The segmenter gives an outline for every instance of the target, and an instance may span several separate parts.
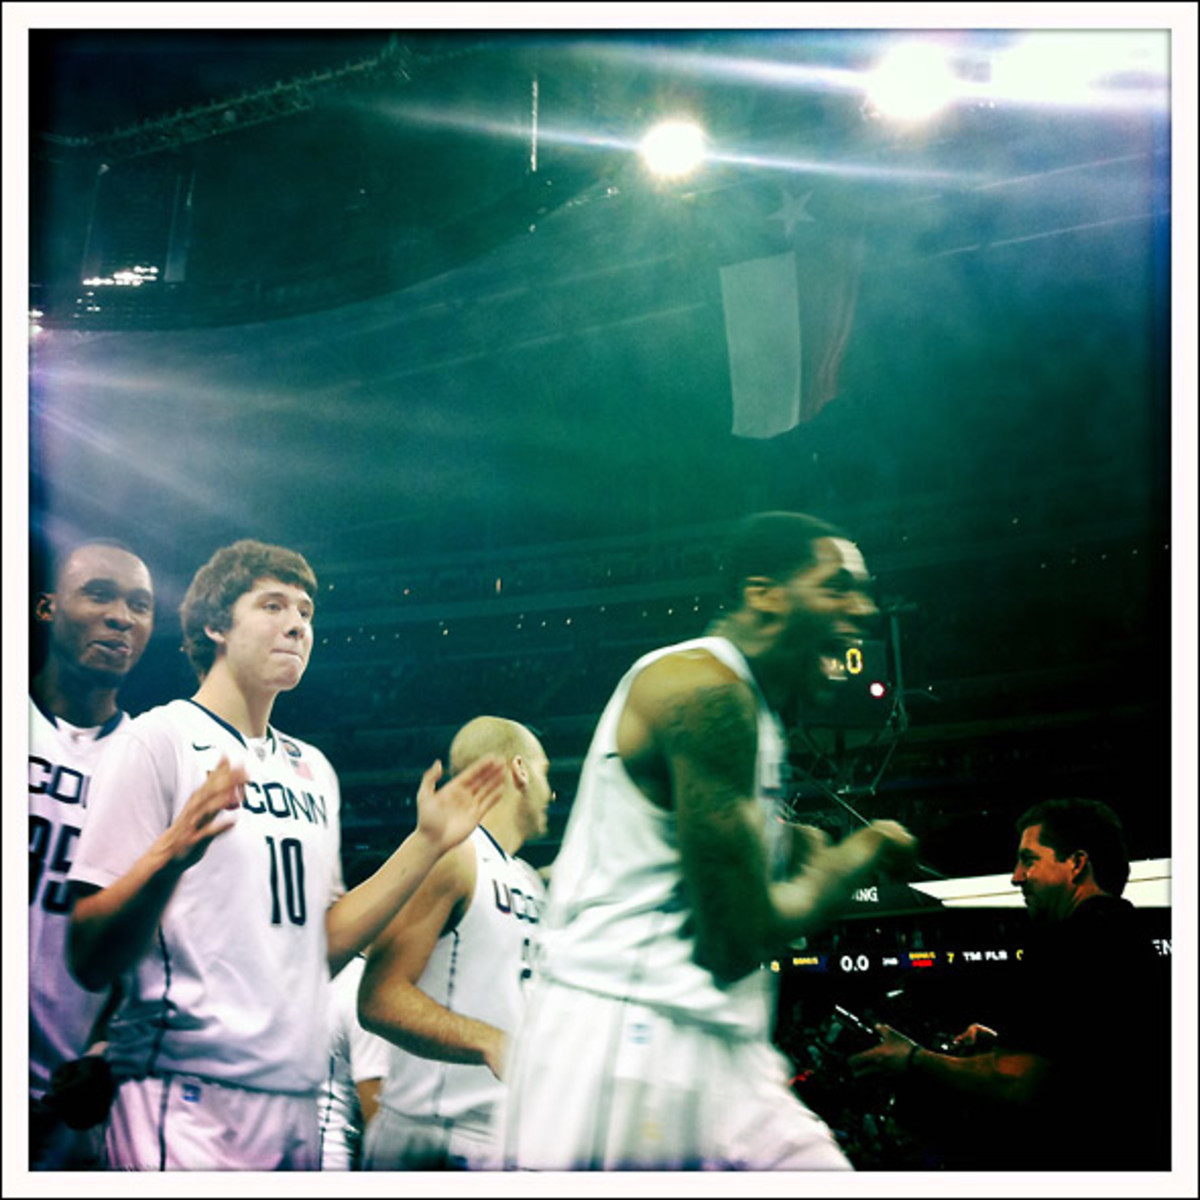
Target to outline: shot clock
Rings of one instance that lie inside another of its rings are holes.
[[[819,709],[806,714],[806,724],[819,728],[881,728],[886,722],[893,708],[893,686],[889,669],[886,643],[881,639],[865,639],[847,646],[840,659],[828,661],[827,673],[832,683],[828,699]]]

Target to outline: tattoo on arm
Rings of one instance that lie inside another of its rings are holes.
[[[757,742],[756,713],[753,697],[739,683],[700,688],[672,706],[660,728],[674,784],[677,835],[683,864],[685,886],[696,921],[697,959],[722,979],[735,980],[756,967],[772,926],[759,808],[752,803]]]
[[[757,737],[755,708],[751,695],[741,686],[724,684],[701,688],[675,702],[666,712],[661,734],[669,762],[681,759],[689,762],[699,782],[706,780],[718,789],[728,788],[746,795],[753,784],[753,764],[755,760]]]

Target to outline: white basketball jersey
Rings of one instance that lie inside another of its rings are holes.
[[[357,1166],[364,1127],[363,1114],[357,1090],[359,1081],[383,1078],[387,1069],[389,1043],[363,1029],[357,1016],[357,1000],[366,957],[359,953],[347,964],[330,983],[330,1038],[327,1076],[318,1098],[320,1121],[320,1140],[319,1167],[323,1170],[349,1170]]]
[[[649,664],[673,652],[706,650],[749,682],[758,700],[757,797],[765,812],[768,862],[777,875],[782,844],[778,807],[782,797],[785,745],[779,722],[760,695],[743,655],[725,638],[708,637],[657,650],[639,659],[621,680],[602,715],[587,756],[559,854],[553,866],[546,917],[539,931],[538,973],[567,986],[640,1003],[740,1034],[769,1037],[774,1014],[775,987],[770,972],[759,970],[730,985],[721,987],[695,960],[694,918],[684,889],[675,813],[652,803],[630,778],[617,749],[617,724],[634,678]]]
[[[95,764],[112,739],[110,735],[129,720],[121,711],[99,728],[76,728],[43,711],[29,699],[29,991],[30,1011],[29,1084],[32,1095],[43,1095],[54,1070],[64,1062],[80,1057],[87,1048],[87,1039],[107,995],[86,991],[75,982],[67,967],[65,943],[69,914],[67,875],[78,848],[78,839],[86,819],[90,778]]]
[[[475,830],[468,844],[474,848],[477,866],[475,887],[467,909],[455,929],[440,937],[416,986],[445,1008],[513,1033],[522,1014],[531,940],[544,908],[545,890],[540,877],[527,863],[506,854],[482,826]],[[380,1102],[407,1116],[441,1120],[486,1119],[504,1086],[486,1065],[451,1063],[416,1056],[391,1045],[389,1066]]]
[[[164,911],[158,934],[136,966],[122,980],[124,998],[110,1028],[110,1059],[117,1074],[135,1077],[179,1072],[247,1088],[293,1093],[314,1091],[324,1079],[328,1061],[326,909],[341,893],[338,781],[321,751],[272,730],[253,749],[236,729],[191,700],[177,700],[139,716],[117,735],[91,785],[91,814],[70,878],[105,888],[124,875],[170,824],[223,756],[246,766],[249,777],[234,828],[212,840],[203,858],[182,875]]]

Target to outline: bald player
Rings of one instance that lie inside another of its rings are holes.
[[[30,874],[29,879],[31,1169],[74,1169],[96,1164],[100,1141],[92,1130],[73,1131],[61,1118],[55,1103],[57,1091],[47,1098],[53,1073],[83,1056],[106,995],[83,990],[67,970],[65,944],[70,906],[66,879],[88,811],[88,793],[92,769],[116,731],[130,720],[117,704],[118,691],[144,651],[153,628],[154,596],[150,572],[138,555],[115,541],[94,540],[75,547],[57,564],[50,590],[39,594],[34,615],[48,632],[46,658],[30,688],[29,733]]]
[[[544,833],[553,793],[548,782],[549,761],[539,740],[528,728],[508,719],[485,716],[470,721],[457,734],[450,748],[450,769],[455,775],[488,755],[498,755],[506,765],[502,797],[469,839],[443,857],[410,902],[372,946],[360,991],[360,1014],[364,1027],[393,1043],[379,1109],[368,1129],[364,1162],[367,1170],[489,1169],[498,1165],[491,1128],[494,1108],[502,1090],[508,1040],[522,1009],[531,937],[540,917],[545,892],[538,874],[515,856],[525,842]]]

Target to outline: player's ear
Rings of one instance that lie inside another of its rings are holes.
[[[206,636],[218,646],[223,646],[225,643],[225,635],[224,631],[216,627],[209,625],[204,626]]]
[[[37,620],[48,623],[52,622],[55,609],[55,599],[53,593],[41,592],[36,602],[34,612]]]
[[[748,608],[770,614],[778,613],[782,608],[784,597],[783,590],[775,580],[766,576],[750,576],[743,581],[742,589],[743,603]]]
[[[510,769],[512,773],[514,782],[518,788],[523,790],[528,784],[529,778],[529,772],[527,763],[522,756],[518,754],[513,757],[510,761]]]
[[[1086,851],[1078,850],[1070,855],[1073,871],[1073,879],[1077,880],[1082,879],[1090,872],[1090,859]]]

